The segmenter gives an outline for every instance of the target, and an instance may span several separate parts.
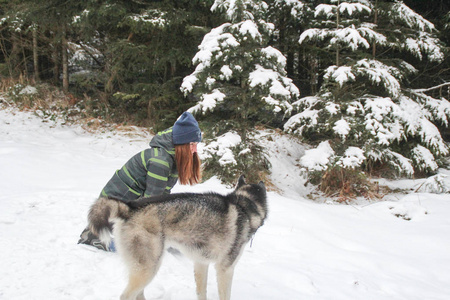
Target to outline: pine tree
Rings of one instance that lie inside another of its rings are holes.
[[[434,99],[418,91],[412,90],[408,79],[419,71],[411,64],[418,60],[427,60],[431,63],[440,63],[444,58],[442,45],[436,37],[434,25],[416,13],[400,1],[343,1],[331,0],[313,7],[315,19],[311,21],[312,27],[300,34],[299,43],[307,49],[312,45],[326,49],[328,53],[322,52],[321,61],[333,61],[325,70],[321,87],[317,95],[301,99],[293,105],[298,109],[299,113],[291,117],[285,125],[285,130],[302,136],[312,142],[324,142],[330,145],[328,168],[334,167],[352,169],[364,168],[370,172],[387,166],[397,174],[411,175],[436,171],[439,165],[439,158],[449,152],[435,124],[440,123],[447,125],[450,114],[450,105],[447,99]],[[324,170],[309,164],[309,170]]]
[[[19,1],[0,1],[0,10],[1,14],[0,18],[1,32],[1,61],[4,65],[2,72],[4,76],[17,77],[20,75],[27,75],[27,68],[26,68],[28,60],[27,50],[28,34],[30,26],[27,12],[19,9]]]
[[[299,35],[308,24],[309,16],[312,12],[308,5],[304,3],[306,1],[292,0],[274,0],[267,1],[269,5],[268,10],[268,19],[276,26],[272,38],[271,45],[280,50],[286,57],[286,66],[287,76],[292,79],[302,92],[302,94],[306,95],[317,92],[317,61],[314,56],[310,54],[306,55],[298,42]]]
[[[153,1],[128,1],[110,0],[91,2],[85,11],[79,16],[78,25],[84,32],[83,40],[86,44],[98,50],[103,54],[102,73],[106,75],[104,79],[105,92],[111,106],[116,108],[118,118],[128,118],[132,116],[135,120],[151,126],[158,130],[171,124],[185,107],[182,94],[179,89],[182,78],[190,72],[191,60],[202,37],[207,30],[210,20],[210,12],[205,1],[181,1],[177,0]]]
[[[213,29],[206,35],[199,47],[199,52],[192,58],[196,68],[192,74],[184,78],[181,91],[199,101],[190,110],[212,124],[213,138],[205,150],[209,156],[206,162],[206,169],[223,170],[220,177],[227,182],[232,182],[245,170],[253,170],[255,178],[268,172],[268,162],[255,139],[254,127],[258,124],[279,123],[291,110],[290,100],[296,98],[300,92],[286,75],[286,59],[280,51],[267,44],[275,26],[265,20],[267,5],[264,1],[254,0],[216,0],[211,8],[212,12],[219,12],[225,15],[229,22]],[[222,149],[223,144],[217,141],[231,139],[237,141]]]
[[[55,68],[54,74],[55,82],[59,81],[61,71],[63,80],[62,85],[64,90],[68,92],[69,79],[68,72],[68,43],[74,32],[70,30],[71,26],[72,18],[80,9],[80,3],[55,0],[44,1],[20,0],[8,1],[6,7],[5,16],[2,20],[7,26],[8,34],[11,38],[11,52],[4,51],[5,58],[9,61],[12,70],[16,70],[27,77],[31,77],[29,73],[31,71],[36,81],[40,80],[40,72],[39,68],[40,64],[39,57],[45,57],[53,61]],[[18,65],[14,60],[17,47],[22,48],[21,52],[23,63]],[[30,70],[29,65],[33,65],[33,70]],[[18,76],[11,72],[11,76]],[[64,67],[59,68],[60,64]]]

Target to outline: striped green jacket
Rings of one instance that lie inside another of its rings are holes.
[[[121,169],[117,170],[113,176],[102,190],[101,196],[111,198],[122,201],[126,203],[141,197],[146,197],[169,193],[177,181],[178,175],[175,160],[175,151],[172,139],[172,127],[167,130],[160,132],[151,140],[150,144],[151,148],[143,151],[133,156]]]

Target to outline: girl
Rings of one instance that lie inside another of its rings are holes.
[[[142,197],[149,197],[171,192],[171,190],[178,180],[183,185],[193,185],[201,182],[201,163],[197,151],[197,143],[201,141],[201,132],[197,122],[190,112],[184,112],[174,124],[174,126],[158,133],[154,136],[149,144],[151,148],[144,150],[130,158],[122,168],[116,171],[101,192],[100,197],[109,198],[122,201],[128,203]],[[106,251],[115,251],[113,242],[110,246],[104,245],[87,227],[80,236],[78,243],[90,245]]]

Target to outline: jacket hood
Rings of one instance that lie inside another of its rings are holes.
[[[174,146],[172,136],[172,127],[157,133],[152,139],[149,144],[152,147],[157,147],[165,149],[169,154],[173,154],[175,150],[174,151]]]

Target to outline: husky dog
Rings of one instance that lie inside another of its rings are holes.
[[[234,191],[227,195],[221,195],[217,193],[186,193],[172,194],[140,199],[129,204],[111,199],[99,198],[91,207],[88,218],[90,230],[108,244],[114,223],[114,233],[118,252],[124,260],[129,270],[129,282],[120,299],[125,300],[145,300],[144,289],[152,280],[160,266],[165,249],[173,247],[194,261],[194,272],[198,299],[202,300],[206,299],[208,265],[215,262],[220,300],[230,300],[233,271],[246,245],[267,217],[266,187],[262,181],[257,184],[247,184],[241,175]]]

